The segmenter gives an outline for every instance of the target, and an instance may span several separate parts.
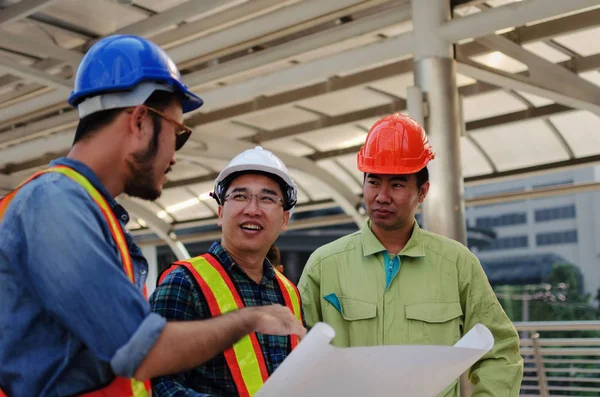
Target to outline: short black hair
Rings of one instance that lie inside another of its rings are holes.
[[[427,166],[425,166],[425,167],[416,173],[416,180],[418,189],[420,190],[423,185],[427,182],[429,181],[429,172]]]
[[[417,188],[420,190],[423,185],[427,182],[429,181],[429,172],[427,167],[426,166],[420,170],[416,173],[415,172]],[[366,182],[366,178],[369,173],[364,173],[363,178],[363,184],[365,180]]]
[[[87,139],[94,135],[94,133],[113,122],[118,115],[125,109],[123,108],[116,108],[93,113],[79,120],[73,143],[74,144],[85,139]],[[160,111],[163,111],[172,104],[175,99],[182,99],[176,94],[161,90],[155,90],[145,102],[144,104]],[[152,118],[158,121],[159,117],[151,112]],[[157,124],[155,120],[153,124]]]

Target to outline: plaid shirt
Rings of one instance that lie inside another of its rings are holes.
[[[153,393],[156,397],[211,396],[238,396],[237,390],[223,354],[219,354],[215,358],[192,370],[174,375],[161,377],[153,379]],[[183,267],[178,267],[169,273],[150,298],[152,310],[170,321],[184,321],[206,319],[212,317],[205,298],[192,275]],[[245,306],[254,306],[274,304],[286,305],[277,281],[275,271],[265,258],[263,278],[259,284],[252,280],[233,260],[219,242],[214,242],[208,252],[216,257],[226,270],[237,288]],[[269,374],[273,373],[291,351],[289,337],[257,334],[265,359]]]

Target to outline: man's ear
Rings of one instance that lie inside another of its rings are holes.
[[[223,207],[224,206],[220,205],[218,207],[218,220],[217,225],[220,227],[222,227],[222,217]]]
[[[419,197],[418,199],[419,203],[423,203],[428,193],[430,186],[430,182],[428,181],[426,181],[421,187],[419,191]]]
[[[287,231],[287,225],[288,225],[291,214],[289,210],[288,211],[284,211],[283,216],[283,221],[281,229],[281,231]]]
[[[143,133],[143,126],[146,119],[145,117],[148,112],[147,108],[144,106],[136,106],[129,114],[130,118],[129,119],[129,128],[131,132],[135,134],[140,138]]]

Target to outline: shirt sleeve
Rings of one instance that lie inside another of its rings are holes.
[[[51,183],[37,184],[26,198],[20,201],[18,212],[26,243],[18,271],[22,272],[27,285],[49,313],[71,333],[82,340],[98,359],[111,364],[114,373],[119,376],[131,377],[162,331],[166,321],[155,314],[151,313],[150,306],[141,293],[127,278],[102,214],[87,192],[77,184]]]
[[[307,326],[311,328],[317,323],[322,321],[321,303],[320,296],[320,273],[321,265],[320,261],[314,252],[310,257],[304,269],[298,284],[298,289],[301,296],[304,319]]]
[[[463,266],[459,266],[460,274],[460,289],[461,303],[465,317],[464,329],[465,333],[478,323],[485,325],[494,336],[494,347],[487,353],[474,365],[469,370],[469,380],[475,387],[472,394],[473,397],[518,397],[523,376],[523,362],[519,348],[519,339],[517,331],[499,303],[477,258],[469,252],[463,262]]]

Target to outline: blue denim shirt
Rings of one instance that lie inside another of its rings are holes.
[[[106,385],[116,376],[131,377],[164,328],[166,320],[151,311],[150,306],[141,293],[149,266],[129,234],[125,233],[134,268],[135,286],[126,276],[110,231],[100,210],[85,189],[69,178],[57,173],[49,173],[41,176],[23,187],[12,201],[0,225],[0,385],[10,397],[66,396]],[[93,172],[81,162],[63,158],[53,161],[50,165],[66,165],[84,175],[106,199],[124,228],[129,219],[127,212],[110,195]]]

